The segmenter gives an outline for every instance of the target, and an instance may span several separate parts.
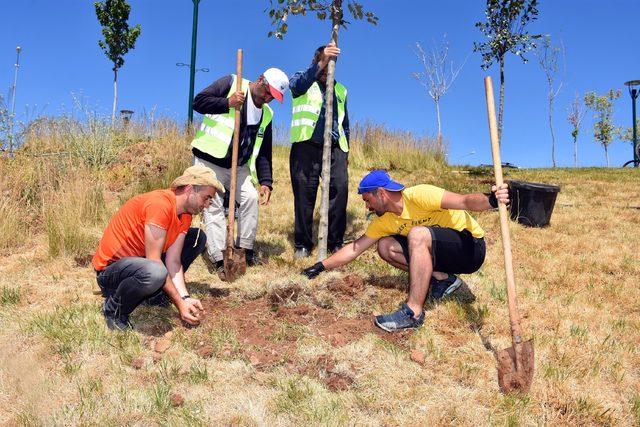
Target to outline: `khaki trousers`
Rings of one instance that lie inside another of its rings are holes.
[[[245,249],[253,249],[256,236],[258,221],[258,193],[251,179],[251,175],[247,164],[237,168],[236,200],[240,203],[238,211],[236,246]],[[208,208],[204,210],[203,215],[204,226],[207,239],[207,248],[206,253],[213,262],[223,260],[222,252],[226,247],[227,224],[223,204],[223,197],[218,193]],[[213,170],[219,180],[228,191],[230,186],[231,176],[231,169],[221,167],[194,156],[194,164],[205,166]]]

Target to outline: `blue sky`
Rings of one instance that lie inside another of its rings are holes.
[[[484,93],[483,76],[493,75],[497,99],[499,77],[495,68],[485,72],[480,67],[480,54],[472,52],[473,41],[482,41],[482,35],[473,25],[484,17],[484,1],[362,0],[366,7],[379,15],[379,26],[356,21],[339,36],[343,53],[337,66],[337,78],[349,88],[350,119],[384,124],[389,127],[432,136],[436,131],[435,109],[431,100],[410,73],[420,70],[420,64],[410,48],[417,40],[426,45],[447,35],[452,59],[458,63],[468,57],[459,77],[441,103],[444,135],[449,142],[449,156],[451,163],[488,164],[491,160]],[[16,106],[22,121],[38,114],[57,115],[69,110],[78,94],[89,108],[109,115],[112,101],[112,67],[96,43],[101,36],[92,1],[68,0],[0,0],[0,93],[6,96],[13,80],[16,45],[22,46]],[[531,32],[549,34],[556,43],[562,40],[566,49],[566,63],[559,76],[564,85],[555,103],[556,152],[559,166],[569,166],[573,164],[571,139],[566,110],[576,92],[623,89],[622,97],[615,104],[615,121],[617,125],[631,126],[631,99],[622,82],[640,78],[640,57],[637,53],[639,0],[540,0],[540,18],[530,26]],[[197,66],[211,69],[210,73],[196,73],[196,93],[218,77],[235,71],[235,49],[244,48],[246,78],[255,78],[267,67],[277,66],[290,75],[307,67],[315,47],[328,41],[330,26],[311,17],[291,17],[285,41],[266,37],[271,25],[264,11],[270,3],[266,0],[238,0],[228,1],[200,0]],[[188,0],[132,0],[131,24],[142,24],[142,32],[135,49],[128,54],[119,76],[119,109],[126,108],[185,121],[188,95],[188,68],[175,66],[176,62],[189,63],[193,3]],[[533,56],[527,65],[511,55],[506,62],[506,97],[502,160],[529,167],[551,166],[551,141],[547,118],[546,78]],[[579,165],[604,166],[604,149],[593,141],[591,115],[587,113],[579,142]],[[633,158],[630,144],[617,141],[609,149],[612,167]],[[289,125],[291,102],[288,96],[283,105],[274,105],[277,123]]]

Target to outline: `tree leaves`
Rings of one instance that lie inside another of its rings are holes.
[[[308,13],[314,13],[317,19],[322,21],[329,19],[346,29],[350,22],[344,19],[342,8],[342,0],[270,0],[270,6],[267,10],[272,25],[274,29],[268,32],[268,37],[275,37],[278,39],[283,39],[287,32],[288,28],[286,21],[289,15],[300,15],[304,16]],[[365,20],[373,25],[377,25],[379,18],[372,12],[366,11],[360,2],[353,0],[347,0],[347,9],[354,20]]]
[[[596,119],[593,130],[595,140],[601,144],[605,148],[613,142],[613,138],[620,133],[621,129],[615,126],[612,121],[613,113],[613,102],[621,96],[621,91],[611,89],[609,92],[599,96],[595,91],[589,92],[585,94],[584,99],[585,105],[594,112],[594,119]]]
[[[134,48],[135,43],[141,32],[141,27],[139,24],[130,29],[128,21],[131,8],[126,0],[106,0],[104,1],[96,1],[94,4],[97,18],[102,28],[102,34],[105,40],[99,40],[98,45],[105,53],[108,58],[113,64],[113,71],[115,72],[124,65],[124,56],[129,50]]]
[[[487,0],[485,12],[486,22],[478,22],[474,25],[487,37],[488,41],[478,43],[474,42],[473,48],[474,52],[480,52],[482,56],[482,68],[486,70],[492,66],[494,61],[502,63],[506,54],[510,52],[519,57],[526,63],[528,59],[523,55],[536,48],[536,40],[542,36],[538,34],[532,35],[526,31],[526,24],[538,18],[537,0]]]

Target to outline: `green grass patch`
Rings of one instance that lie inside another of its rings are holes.
[[[0,289],[0,306],[5,307],[16,305],[20,303],[22,298],[22,293],[21,289],[17,288],[3,286]]]
[[[290,377],[278,382],[279,393],[272,402],[275,414],[285,414],[295,417],[298,422],[310,423],[314,425],[344,425],[348,423],[348,414],[341,399],[325,390],[317,384],[306,378],[296,377]]]
[[[75,361],[81,352],[100,352],[106,349],[115,349],[120,357],[126,362],[130,362],[141,350],[140,336],[133,331],[113,332],[107,329],[102,315],[94,304],[74,304],[67,306],[56,306],[53,311],[37,314],[30,323],[28,329],[32,332],[42,335],[51,343],[54,352],[60,356],[65,364],[64,368],[67,373],[72,374],[79,370],[81,362]]]

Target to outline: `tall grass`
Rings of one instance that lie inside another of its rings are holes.
[[[104,190],[101,184],[92,180],[90,175],[80,175],[76,178],[70,177],[69,182],[57,191],[50,193],[43,207],[43,211],[50,255],[57,256],[64,254],[75,256],[83,256],[93,253],[99,240],[100,227],[94,227],[101,225],[107,215],[107,209],[104,196]]]
[[[383,125],[366,122],[362,123],[357,122],[350,125],[350,146],[349,159],[350,165],[364,169],[383,169],[391,171],[398,170],[409,172],[426,169],[439,170],[446,166],[446,146],[440,139],[423,136],[419,136],[407,131],[390,130]],[[277,123],[273,128],[274,156],[288,154],[288,149],[291,145],[289,138],[289,128]]]
[[[189,145],[192,135],[189,129],[182,128],[173,120],[143,117],[126,125],[112,126],[109,119],[84,110],[79,118],[76,114],[53,118],[40,118],[27,125],[24,144],[15,152],[15,158],[0,158],[0,214],[3,220],[0,226],[0,251],[18,247],[21,243],[16,237],[16,229],[28,234],[46,233],[50,255],[85,256],[93,251],[110,215],[123,203],[134,195],[160,188],[166,188],[192,161]],[[391,131],[380,125],[365,123],[352,126],[350,161],[355,168],[380,168],[391,170],[412,171],[430,169],[438,171],[445,167],[444,147],[432,138],[419,137],[407,132]],[[288,157],[289,148],[288,143],[274,147],[274,157]],[[288,129],[283,128],[275,132],[279,143],[283,142]]]
[[[426,137],[418,137],[410,132],[389,130],[382,125],[368,123],[362,124],[356,123],[351,129],[350,161],[357,167],[365,169],[373,169],[400,170],[408,172],[425,169],[440,170],[446,165],[445,156],[446,147],[438,139]]]
[[[19,203],[7,197],[0,197],[0,253],[14,246],[15,242],[19,239],[19,236],[24,236],[23,217],[23,213],[20,207]]]

